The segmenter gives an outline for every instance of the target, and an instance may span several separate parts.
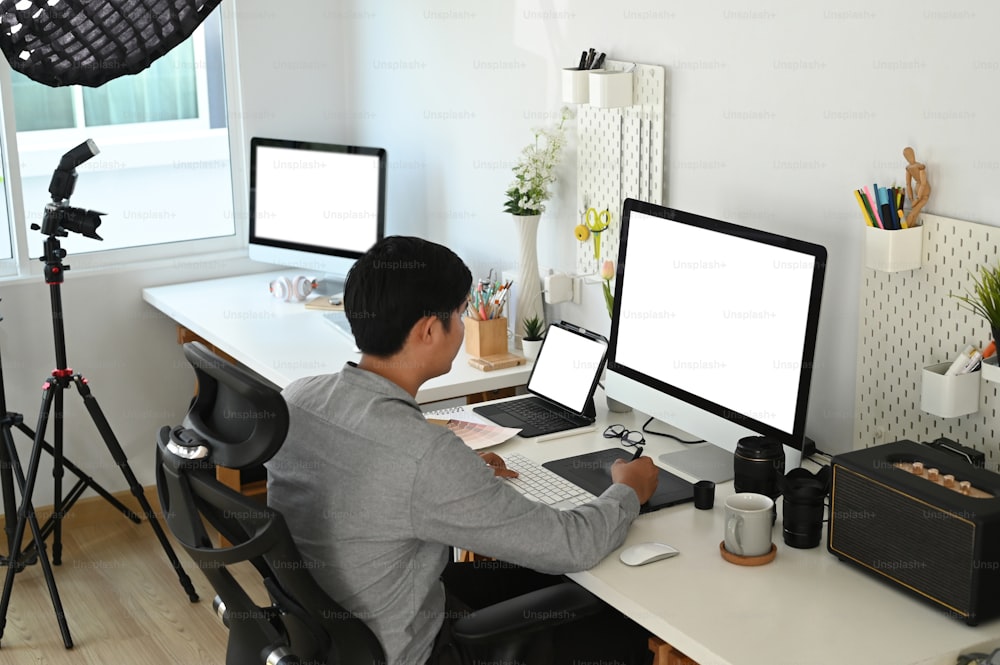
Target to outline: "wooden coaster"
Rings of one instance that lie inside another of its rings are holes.
[[[776,546],[773,542],[771,549],[768,553],[761,555],[749,557],[736,555],[728,551],[725,547],[724,541],[721,541],[719,547],[721,556],[727,561],[736,565],[749,566],[757,566],[767,564],[774,560],[776,553]]]

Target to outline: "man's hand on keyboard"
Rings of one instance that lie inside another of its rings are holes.
[[[636,492],[640,505],[646,503],[655,491],[658,483],[658,469],[649,457],[641,457],[636,460],[628,462],[621,459],[616,460],[611,467],[612,482],[626,484]]]
[[[495,475],[499,477],[508,478],[514,478],[518,477],[518,473],[511,469],[507,469],[505,462],[500,456],[490,452],[485,453],[479,453],[484,462],[493,469]]]

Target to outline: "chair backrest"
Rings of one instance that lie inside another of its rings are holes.
[[[157,436],[157,486],[164,517],[171,531],[208,579],[218,596],[216,606],[230,630],[227,665],[297,662],[323,664],[385,663],[384,653],[376,637],[365,624],[329,597],[317,584],[303,561],[281,513],[224,485],[214,477],[216,463],[235,469],[255,468],[270,459],[284,442],[288,427],[288,409],[279,392],[248,372],[218,357],[200,343],[184,344],[184,354],[195,369],[199,388],[181,427],[162,427]],[[270,598],[271,606],[259,606],[225,567],[242,562],[251,562]],[[208,527],[214,529],[232,545],[224,547],[214,545]]]

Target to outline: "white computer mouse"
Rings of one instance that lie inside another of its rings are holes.
[[[619,555],[620,560],[625,564],[631,566],[639,566],[678,555],[679,551],[671,546],[657,542],[647,542],[638,544],[625,548]]]

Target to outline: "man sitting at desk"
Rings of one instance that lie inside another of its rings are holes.
[[[281,511],[317,582],[336,600],[367,623],[379,638],[391,665],[447,662],[446,592],[472,609],[558,581],[558,577],[537,574],[518,565],[547,573],[575,572],[594,566],[623,542],[627,529],[657,485],[657,469],[647,457],[612,468],[613,485],[592,503],[564,512],[527,499],[497,476],[512,475],[496,454],[477,455],[449,430],[427,422],[414,398],[423,382],[448,372],[464,340],[463,318],[472,277],[462,260],[445,247],[417,238],[393,236],[382,240],[357,261],[346,279],[344,301],[361,358],[357,364],[347,363],[340,373],[295,380],[282,392],[290,409],[290,428],[284,446],[268,464],[268,504]],[[449,564],[451,545],[517,565]],[[492,579],[480,585],[476,577],[501,577],[501,597],[475,598]]]

